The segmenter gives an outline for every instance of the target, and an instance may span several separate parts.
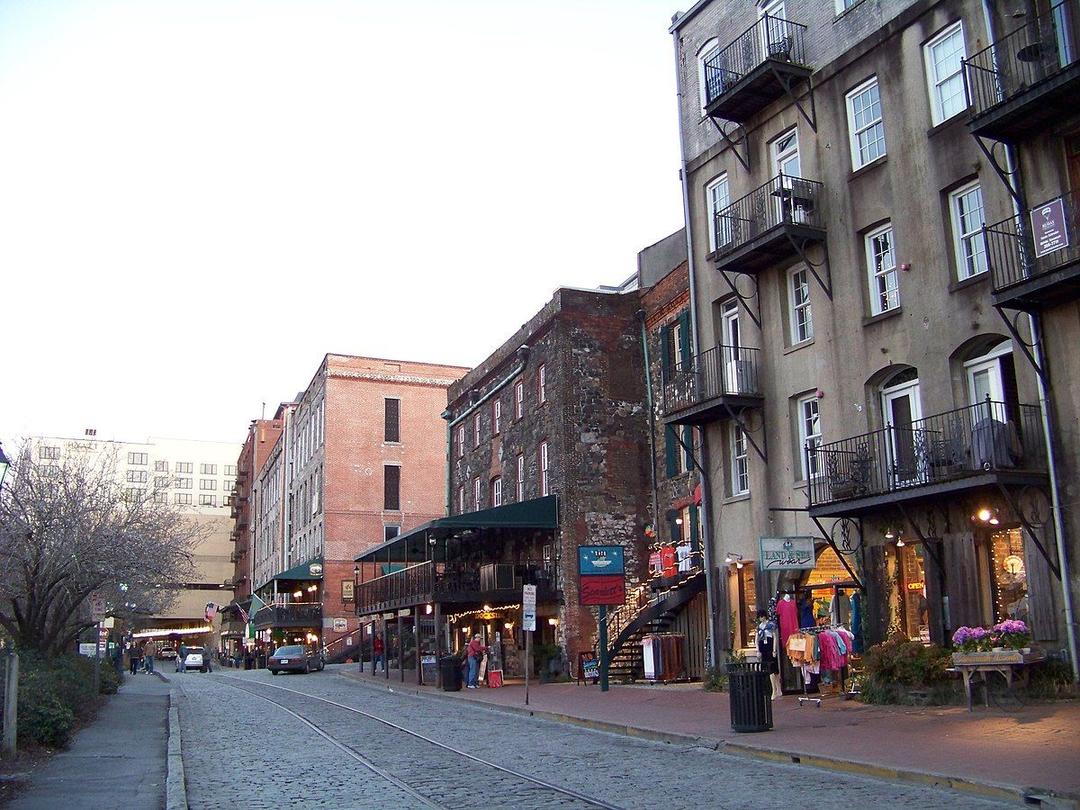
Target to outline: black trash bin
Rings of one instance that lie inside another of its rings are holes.
[[[443,656],[439,661],[442,686],[444,691],[460,691],[462,687],[461,669],[456,659],[452,656]]]
[[[728,663],[727,670],[729,680],[731,728],[737,732],[760,732],[770,730],[773,725],[771,698],[771,685],[768,671],[762,668],[761,663]]]

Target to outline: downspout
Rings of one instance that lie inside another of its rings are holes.
[[[706,582],[709,636],[708,667],[718,666],[720,659],[720,646],[715,599],[717,585],[715,568],[713,564],[713,543],[710,505],[712,498],[709,474],[710,467],[706,429],[700,427],[698,431],[700,436],[702,461],[700,467],[702,498],[700,523],[706,572]],[[700,350],[695,284],[696,268],[691,222],[685,133],[684,129],[682,111],[684,97],[681,70],[681,50],[678,30],[672,30],[676,71],[676,95],[681,164],[680,174],[684,220],[686,233],[692,344],[695,350]]]
[[[1066,544],[1057,467],[1053,440],[1051,402],[1046,381],[1043,374],[1036,373],[1044,442],[1046,447],[1051,499],[1051,510],[1055,534],[1065,619],[1065,628],[1074,683],[1080,683],[1080,661],[1078,657],[1077,628],[1071,593],[1069,561]],[[1028,319],[1032,342],[1031,347],[1033,358],[1039,367],[1046,369],[1042,351],[1042,335],[1041,320],[1037,313],[1028,312]],[[982,0],[982,9],[988,42],[996,42],[992,13],[988,0]],[[1014,148],[1010,143],[1004,143],[1006,167],[1009,176],[1019,178]],[[1009,194],[1017,221],[1022,222],[1023,212],[1015,197]],[[1017,190],[1023,198],[1022,185]]]
[[[650,477],[653,526],[658,528],[659,522],[658,499],[658,492],[656,470],[656,456],[655,413],[654,408],[652,382],[650,370],[651,364],[647,339],[646,314],[643,309],[639,309],[637,313],[640,323],[645,376],[647,405],[649,416],[649,441],[650,463],[649,467]]]

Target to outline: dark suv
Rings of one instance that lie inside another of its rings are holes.
[[[277,648],[267,661],[267,667],[274,676],[281,672],[304,672],[309,673],[314,670],[320,671],[324,669],[325,663],[321,652],[315,648],[296,645],[290,645]]]

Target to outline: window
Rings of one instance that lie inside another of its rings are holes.
[[[726,217],[721,218],[720,214],[726,210],[730,204],[728,178],[726,173],[709,183],[706,187],[707,210],[709,217],[709,242],[710,252],[730,243],[731,239],[731,221]]]
[[[496,477],[491,480],[490,488],[491,492],[491,507],[497,507],[502,505],[502,484],[501,477]]]
[[[169,486],[170,480],[168,476],[156,476],[154,480],[154,486],[159,489],[168,488]]]
[[[130,503],[136,503],[140,498],[143,491],[138,488],[127,488],[124,493],[124,499]]]
[[[146,483],[148,479],[148,472],[145,470],[126,470],[126,481],[133,483]]]
[[[465,426],[463,424],[458,427],[458,439],[457,443],[458,445],[458,457],[460,458],[464,456],[465,448]]]
[[[731,428],[730,446],[731,450],[731,495],[741,495],[749,493],[750,488],[749,479],[747,439],[741,426],[733,422]]]
[[[400,533],[400,526],[395,524],[393,525],[384,525],[384,542],[389,541],[397,537]]]
[[[400,510],[400,467],[396,465],[384,465],[384,510]]]
[[[473,489],[474,511],[479,511],[481,507],[481,482],[479,477],[475,477],[473,481]]]
[[[176,478],[174,484],[175,488],[182,489],[191,489],[192,485],[193,479],[189,478]]]
[[[858,169],[885,155],[886,147],[878,82],[875,77],[849,93],[846,97],[853,169]]]
[[[236,465],[224,465],[224,474],[228,476],[235,476],[237,471]]]
[[[200,473],[204,475],[217,475],[217,464],[200,464]]]
[[[154,462],[154,472],[168,472],[168,461],[159,461]]]
[[[791,339],[791,344],[797,344],[811,339],[814,335],[813,328],[808,277],[808,271],[806,267],[795,267],[789,273],[789,312]]]
[[[959,21],[950,26],[924,46],[924,55],[933,124],[937,125],[967,109],[967,105],[961,61],[966,56],[962,26]]]
[[[43,446],[45,445],[39,447],[39,458],[45,460],[59,460],[60,456],[60,446]]]
[[[803,480],[820,476],[820,471],[817,450],[821,443],[821,430],[819,412],[819,403],[815,394],[798,400],[799,450]]]
[[[217,486],[217,482],[216,479],[200,479],[200,490],[216,490]]]
[[[232,491],[235,487],[235,481],[232,479],[225,479],[222,483],[222,491]]]
[[[537,375],[538,395],[539,404],[543,404],[547,401],[546,394],[546,364],[541,364],[538,369]]]
[[[501,431],[501,401],[496,398],[493,403],[492,410],[492,429],[493,435],[498,435]]]
[[[193,467],[192,463],[188,462],[177,462],[175,466],[175,472],[180,473],[191,474],[193,471]]]
[[[384,398],[384,442],[397,443],[400,441],[400,400],[396,398]]]
[[[699,98],[702,117],[706,114],[705,109],[710,100],[718,97],[723,92],[723,77],[718,65],[710,62],[720,53],[721,47],[717,39],[707,41],[698,52],[698,60]]]
[[[217,507],[217,496],[209,494],[199,494],[199,506],[206,506]]]
[[[39,469],[43,476],[48,477],[58,477],[60,474],[60,465],[48,464],[46,465],[40,465]]]
[[[178,505],[190,505],[192,502],[192,498],[191,494],[187,493],[177,493],[175,496],[175,503]]]
[[[223,506],[231,506],[234,502],[234,496],[228,495],[223,497]]]
[[[549,449],[547,441],[540,443],[539,453],[540,469],[540,495],[545,496],[549,495]]]
[[[865,239],[866,247],[871,310],[873,316],[898,308],[900,304],[900,294],[895,260],[893,228],[889,225],[868,234]]]
[[[481,435],[481,416],[479,412],[474,415],[473,422],[473,429],[474,447],[478,447],[480,445]]]
[[[515,385],[514,393],[515,399],[515,419],[520,419],[523,417],[524,391],[524,384],[522,381],[518,381]]]
[[[980,185],[973,184],[952,193],[949,197],[957,264],[958,278],[962,280],[986,272],[988,268],[985,247],[981,232],[984,222],[984,212]]]
[[[148,462],[148,456],[146,453],[130,452],[127,454],[128,464],[133,465],[141,465],[145,466]]]
[[[516,497],[518,502],[525,501],[525,458],[523,454],[518,454],[516,462]]]
[[[860,3],[862,0],[836,0],[836,12],[838,15]]]
[[[157,491],[153,493],[153,501],[156,503],[168,503],[168,493],[163,491]]]
[[[463,485],[458,488],[458,513],[461,514],[465,513],[466,509],[466,503],[465,488]]]

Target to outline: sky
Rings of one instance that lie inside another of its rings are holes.
[[[151,435],[242,442],[249,421],[304,388],[327,352],[474,366],[544,305],[556,288],[619,284],[635,271],[637,252],[682,226],[673,50],[667,27],[679,0],[493,0],[489,2],[374,2],[370,0],[2,0],[0,15],[0,442],[37,434],[78,435],[93,426],[100,437],[137,440]]]

